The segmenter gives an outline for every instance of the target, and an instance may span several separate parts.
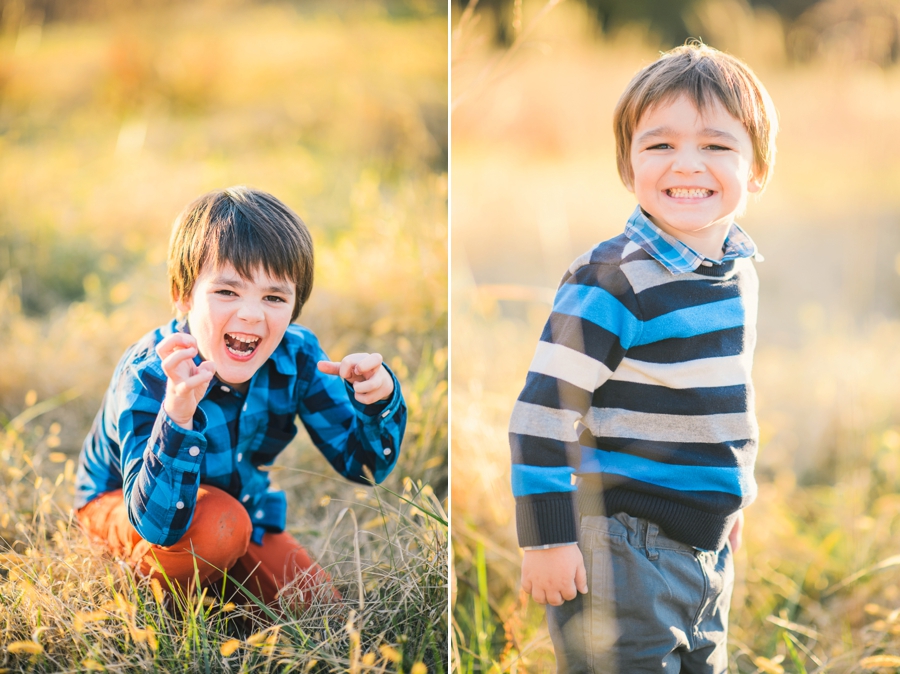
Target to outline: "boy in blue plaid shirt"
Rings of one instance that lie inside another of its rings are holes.
[[[303,592],[318,586],[337,598],[326,574],[285,530],[287,507],[284,492],[270,490],[266,468],[297,434],[297,416],[318,448],[340,474],[355,482],[382,481],[396,464],[406,422],[406,409],[398,382],[377,354],[355,353],[336,363],[327,359],[312,331],[293,323],[310,294],[313,277],[313,249],[310,234],[300,218],[272,195],[242,186],[205,194],[182,211],[173,228],[168,263],[171,295],[180,317],[150,333],[128,349],[118,365],[79,460],[76,494],[77,516],[86,530],[143,575],[168,579],[186,590],[195,579],[195,564],[202,585],[217,582],[225,571],[269,604],[289,582]]]

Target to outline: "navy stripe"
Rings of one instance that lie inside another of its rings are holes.
[[[628,350],[628,357],[633,360],[655,363],[677,363],[711,357],[713,355],[717,357],[736,356],[745,352],[745,327],[740,326],[707,333],[688,338],[671,338],[652,343],[635,346]]]
[[[584,321],[578,317],[565,314],[551,313],[541,336],[541,341],[563,345],[585,354],[597,361],[602,362],[612,371],[617,367],[625,355],[626,351],[621,345],[617,336],[613,333],[589,321]]]
[[[641,310],[641,316],[643,320],[650,320],[675,310],[699,306],[719,301],[737,298],[741,296],[741,289],[739,283],[733,279],[704,283],[693,280],[674,281],[645,289],[637,295]]]
[[[586,410],[590,405],[591,393],[569,383],[551,376],[535,372],[529,372],[526,379],[526,383],[519,398],[521,401],[555,409],[580,410]]]
[[[746,413],[748,409],[747,391],[744,385],[687,389],[672,389],[667,387],[613,380],[609,380],[593,393],[592,407],[623,409],[632,411],[659,414],[690,416],[698,416],[714,414],[727,414]]]
[[[751,439],[736,440],[722,443],[684,443],[605,437],[595,438],[587,428],[580,435],[578,442],[581,446],[631,454],[648,458],[661,463],[673,463],[686,465],[737,466],[753,466],[756,454],[756,441]]]
[[[555,467],[564,466],[577,466],[580,462],[580,448],[578,443],[569,443],[558,440],[515,433],[509,433],[509,438],[513,464],[525,464],[537,466]]]

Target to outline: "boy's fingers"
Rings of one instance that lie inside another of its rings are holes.
[[[546,603],[547,603],[553,606],[560,606],[564,602],[562,595],[557,591],[552,591],[547,594]]]
[[[175,373],[175,368],[180,364],[185,361],[192,359],[197,353],[196,348],[192,347],[178,349],[163,359],[161,364],[164,371],[171,379]]]
[[[532,594],[532,581],[523,577],[521,581],[521,586],[523,591],[527,594]]]
[[[155,349],[160,358],[164,359],[176,350],[191,347],[196,347],[196,339],[191,335],[184,333],[174,333],[161,340]]]
[[[535,601],[540,604],[546,604],[547,602],[546,593],[542,589],[538,588],[534,588],[534,592],[533,592],[532,596]]]
[[[355,393],[360,394],[364,394],[369,393],[381,387],[382,383],[379,378],[373,377],[373,378],[354,383],[353,386]]]
[[[334,375],[339,375],[341,363],[324,360],[322,361],[318,361],[317,366],[320,371],[327,374]]]
[[[175,391],[176,395],[183,395],[202,385],[205,386],[210,380],[213,374],[207,371],[202,371],[184,380],[175,386]]]
[[[371,354],[361,354],[365,356],[357,362],[355,368],[355,372],[368,378],[367,374],[379,369],[383,362],[383,357],[378,353],[373,353]]]
[[[343,359],[340,364],[340,375],[343,379],[351,381],[357,381],[356,378],[360,376],[357,370],[357,365],[367,354],[351,354]]]
[[[575,584],[578,592],[582,594],[588,594],[588,586],[586,576],[586,571],[583,562],[581,562],[576,570],[575,580]]]
[[[216,374],[217,369],[215,363],[212,361],[203,361],[198,367],[199,370],[208,372],[212,375]]]

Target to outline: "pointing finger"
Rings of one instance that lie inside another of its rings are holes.
[[[318,362],[317,365],[318,368],[321,372],[332,375],[340,375],[340,363],[336,362],[328,361],[324,360]]]

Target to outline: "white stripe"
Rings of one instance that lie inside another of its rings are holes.
[[[516,401],[510,420],[509,432],[570,442],[577,440],[575,422],[582,417],[578,412],[567,410],[560,410],[524,402]]]
[[[642,248],[638,244],[630,240],[624,247],[622,252],[621,259],[623,259]]]
[[[570,274],[574,274],[580,268],[589,264],[593,253],[593,249],[592,249],[582,254],[571,263],[568,270]]]
[[[585,423],[595,437],[611,437],[664,442],[709,443],[719,443],[758,438],[758,433],[755,418],[749,413],[702,415],[675,415],[644,413],[620,409],[602,408],[591,408],[585,418]]]
[[[747,354],[734,356],[700,359],[675,363],[654,363],[635,360],[625,357],[611,378],[612,380],[660,386],[676,389],[745,385],[750,384],[751,378],[752,358]]]
[[[566,346],[540,341],[537,346],[533,360],[530,366],[530,371],[550,376],[567,382],[588,392],[592,392],[610,377],[611,373],[605,364]]]
[[[620,265],[621,269],[631,285],[635,293],[639,293],[647,289],[675,281],[696,280],[709,280],[709,277],[690,272],[675,275],[659,262],[655,260],[637,260]]]

